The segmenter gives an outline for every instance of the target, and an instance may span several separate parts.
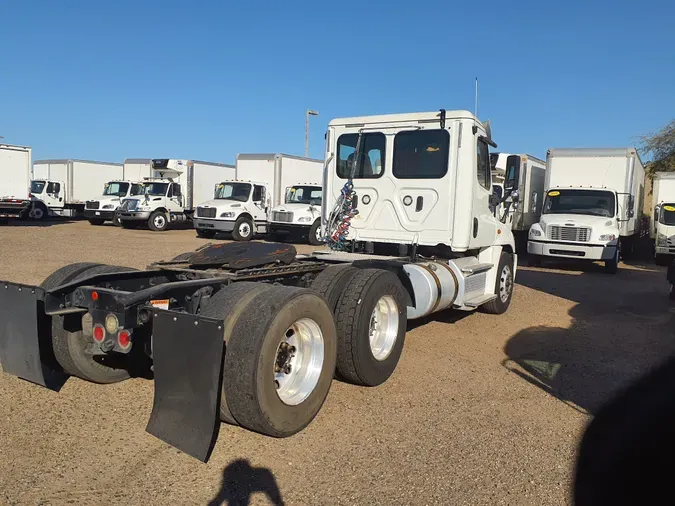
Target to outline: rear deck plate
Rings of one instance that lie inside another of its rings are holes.
[[[207,461],[216,442],[220,424],[219,409],[224,349],[222,321],[198,317],[190,314],[153,309],[153,354],[155,391],[153,407],[146,431],[173,446],[203,462]]]
[[[197,251],[191,258],[189,262],[190,266],[226,266],[232,269],[243,269],[271,264],[280,264],[287,265],[293,262],[296,256],[297,252],[294,246],[289,244],[253,242],[249,243],[235,243],[228,243],[216,244]]]
[[[0,281],[0,362],[4,372],[48,388],[58,391],[67,380],[67,376],[55,362],[51,341],[51,318],[44,313],[44,291],[39,288]]]

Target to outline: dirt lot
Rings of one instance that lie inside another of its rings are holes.
[[[152,382],[138,379],[107,387],[70,379],[58,395],[9,376],[0,376],[0,504],[248,504],[266,504],[278,494],[286,504],[495,504],[558,505],[568,502],[573,462],[579,436],[591,414],[610,393],[675,350],[664,273],[653,265],[623,267],[617,276],[606,275],[598,265],[586,268],[544,269],[520,268],[512,307],[503,317],[445,312],[423,322],[413,322],[400,365],[392,378],[380,388],[368,389],[335,382],[319,417],[302,433],[286,440],[276,440],[224,425],[210,463],[202,464],[143,432],[152,406]],[[156,233],[91,226],[86,222],[0,227],[0,279],[37,284],[56,268],[72,262],[93,261],[137,267],[204,245],[191,229]]]

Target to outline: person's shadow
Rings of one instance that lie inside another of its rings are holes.
[[[248,460],[239,459],[232,462],[224,469],[221,487],[218,493],[207,505],[212,506],[249,506],[252,493],[263,492],[275,506],[284,506],[280,491],[273,474],[269,469],[251,466]]]

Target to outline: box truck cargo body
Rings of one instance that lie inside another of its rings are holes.
[[[142,183],[144,179],[152,176],[152,159],[126,159],[124,163],[122,179],[108,181],[104,185],[102,194],[86,202],[84,214],[92,225],[101,225],[107,221],[111,221],[117,226],[121,226],[121,222],[117,214],[117,210],[125,198],[136,196],[143,194],[143,187]]]
[[[31,161],[31,147],[4,144],[0,144],[0,219],[20,217],[26,212],[30,204],[28,197],[30,183]]]
[[[656,264],[667,265],[675,258],[675,173],[665,172],[659,172],[654,175],[652,192],[654,207],[651,218],[650,237],[654,240]]]
[[[285,203],[286,191],[295,185],[320,185],[324,161],[278,153],[270,154],[241,154],[236,157],[236,179],[229,181],[223,180],[217,189],[215,197],[199,203],[194,222],[198,237],[213,237],[218,231],[231,232],[235,240],[250,240],[256,234],[263,234],[269,232],[271,210]],[[321,209],[319,205],[298,223],[308,231],[316,221],[320,222]],[[302,206],[307,209],[307,205]]]
[[[143,194],[124,199],[117,213],[122,226],[132,228],[146,223],[151,230],[158,231],[166,230],[170,224],[192,220],[195,205],[203,199],[212,198],[217,184],[224,180],[235,178],[235,166],[224,164],[193,160],[165,159],[153,159],[151,163],[152,175],[143,179]]]
[[[635,148],[580,148],[576,149],[549,149],[547,156],[546,185],[547,189],[540,221],[532,226],[529,233],[528,253],[540,257],[552,257],[603,260],[610,272],[616,272],[620,255],[629,256],[633,251],[639,238],[644,191],[645,171]]]

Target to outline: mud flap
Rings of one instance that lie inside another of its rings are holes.
[[[44,290],[36,287],[24,286],[0,281],[0,362],[4,372],[48,388],[57,391],[62,387],[68,377],[61,369],[54,358],[51,340],[51,318],[44,313]]]
[[[146,431],[171,445],[203,462],[208,460],[217,438],[220,424],[219,410],[224,350],[222,321],[193,315],[154,309],[152,346],[155,390],[153,407]]]

